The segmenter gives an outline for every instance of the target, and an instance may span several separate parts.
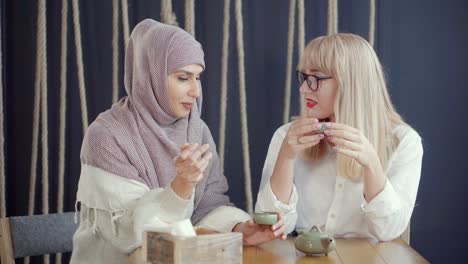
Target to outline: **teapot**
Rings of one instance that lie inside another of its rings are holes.
[[[328,253],[334,250],[336,246],[336,242],[333,236],[322,232],[317,226],[313,226],[309,231],[299,235],[294,241],[295,248],[309,256],[315,254],[325,254],[325,256],[328,256]]]

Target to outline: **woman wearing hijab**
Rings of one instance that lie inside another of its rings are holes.
[[[193,224],[224,232],[243,232],[243,244],[258,244],[280,236],[284,238],[284,226],[281,219],[271,227],[255,225],[248,214],[232,205],[226,193],[228,189],[227,181],[221,170],[214,142],[207,126],[200,118],[202,98],[199,77],[205,67],[202,47],[192,36],[179,28],[166,25],[147,19],[137,25],[131,35],[127,48],[125,64],[125,86],[128,96],[123,98],[110,109],[100,114],[90,126],[84,138],[81,153],[82,167],[76,201],[81,203],[80,224],[74,236],[71,263],[124,263],[128,255],[142,243],[141,238],[144,227],[158,226],[162,223],[168,224],[190,218]]]

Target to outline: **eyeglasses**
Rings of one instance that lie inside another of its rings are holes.
[[[306,80],[308,86],[311,91],[318,91],[319,87],[319,83],[321,80],[325,80],[333,78],[334,77],[328,76],[320,77],[316,75],[309,75],[298,70],[296,72],[297,77],[297,81],[301,87]]]

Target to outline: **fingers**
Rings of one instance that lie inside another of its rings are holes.
[[[318,143],[318,141],[319,141],[324,138],[324,135],[322,134],[318,134],[316,135],[312,135],[299,137],[297,141],[301,144],[306,144],[315,142]]]
[[[282,220],[278,220],[278,222],[271,226],[271,230],[274,231],[275,231],[280,228],[280,227],[284,225],[284,221],[281,219]]]
[[[187,159],[188,156],[199,147],[199,144],[195,143],[196,144],[189,144],[185,143],[181,148],[181,153],[179,155],[180,158],[184,160]],[[183,147],[183,151],[182,149]]]
[[[174,158],[175,162],[177,175],[181,178],[188,182],[192,183],[196,183],[200,181],[204,176],[204,172],[209,165],[211,158],[212,160],[213,154],[209,151],[208,151],[210,147],[209,144],[200,145],[195,143],[195,144],[186,143],[181,146],[181,153]]]
[[[180,150],[181,152],[188,148],[190,146],[194,144],[188,143],[184,143],[180,148]]]
[[[328,137],[332,137],[344,139],[350,141],[356,142],[360,142],[360,137],[356,134],[349,132],[351,131],[340,130],[328,129],[323,133]]]
[[[359,131],[357,129],[347,125],[341,123],[327,122],[326,125],[327,128],[333,130],[342,130],[347,131],[353,134],[357,134]]]
[[[318,135],[308,136],[304,136],[299,138],[295,140],[294,139],[290,139],[289,144],[295,152],[301,151],[305,149],[309,148],[317,144],[324,138],[324,134],[316,134]]]
[[[284,224],[283,225],[278,228],[278,229],[274,231],[274,236],[277,237],[282,237],[284,234],[286,227]]]
[[[314,124],[319,122],[317,118],[312,118],[306,117],[308,118],[301,118],[294,122],[292,126],[294,127],[310,124]]]
[[[302,118],[293,123],[290,128],[289,135],[294,136],[299,136],[309,132],[311,132],[321,128],[321,126],[317,118]]]
[[[277,212],[278,218],[278,222],[271,226],[271,230],[272,230],[275,237],[278,237],[284,240],[284,238],[285,240],[287,235],[284,233],[286,228],[285,223],[282,217],[281,213]]]
[[[317,142],[324,138],[324,135],[322,134],[316,134],[318,135],[313,135],[297,137],[290,137],[288,140],[288,144],[292,146],[300,145],[304,144],[315,143],[319,143]]]
[[[331,137],[326,138],[331,142],[335,143],[336,146],[340,148],[356,151],[358,151],[362,150],[362,149],[361,145],[351,141],[346,140],[339,138]]]
[[[338,147],[333,147],[334,150],[338,153],[345,155],[358,161],[359,162],[360,162],[359,158],[359,154],[360,152],[350,150]]]
[[[203,156],[200,160],[193,165],[195,169],[196,172],[204,172],[204,171],[207,167],[208,166],[211,159],[213,155],[211,152],[209,152]]]
[[[177,157],[176,155],[175,161],[180,162],[182,162],[188,160],[190,161],[190,165],[196,163],[205,152],[210,148],[209,144],[200,145],[196,143],[194,144],[187,143],[181,146],[181,152]]]
[[[209,145],[207,143],[196,148],[187,158],[187,160],[189,160],[192,165],[196,163],[200,158],[202,154],[203,154],[209,149]]]
[[[308,123],[309,124],[304,124],[296,127],[290,132],[290,136],[301,136],[305,134],[310,133],[317,130],[321,129],[322,125],[319,123],[310,124]]]

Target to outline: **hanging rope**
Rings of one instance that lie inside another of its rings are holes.
[[[6,217],[6,201],[5,172],[5,168],[4,147],[4,120],[3,97],[3,78],[2,74],[3,68],[2,43],[2,25],[0,20],[0,112],[1,110],[0,119],[0,217]]]
[[[33,215],[35,210],[35,196],[37,173],[37,158],[38,146],[39,124],[39,112],[41,88],[41,57],[40,53],[41,51],[40,47],[41,35],[39,16],[38,14],[37,33],[36,64],[35,79],[35,83],[33,115],[32,152],[31,150],[31,164],[30,168],[31,172],[29,187],[28,214],[29,215]]]
[[[334,0],[334,17],[333,15],[334,23],[334,32],[335,34],[339,32],[338,25],[338,0]]]
[[[328,35],[335,34],[338,32],[338,5],[337,0],[328,0],[328,26],[327,33]]]
[[[370,0],[369,5],[370,3],[370,7],[369,24],[369,42],[371,46],[374,46],[375,36],[375,13],[376,11],[375,0]]]
[[[172,5],[172,0],[161,0],[161,21],[166,24],[173,25],[177,26],[177,19],[175,13],[173,12]]]
[[[40,36],[44,39],[41,43],[41,71],[42,75],[41,80],[41,137],[42,163],[42,208],[43,214],[47,215],[49,212],[49,206],[48,189],[49,191],[48,178],[49,171],[48,164],[48,106],[47,83],[47,26],[45,17],[46,13],[45,7],[45,0],[40,1],[42,11],[40,16],[44,15],[43,22],[44,20],[44,25],[42,28],[43,32]]]
[[[303,52],[305,48],[305,26],[304,19],[305,21],[304,8],[304,0],[298,0],[298,58],[299,60],[302,56]],[[300,115],[304,115],[305,105],[305,99],[304,101],[300,92],[298,97],[300,102],[299,104],[300,106]]]
[[[244,163],[245,185],[245,189],[247,205],[247,210],[250,215],[253,211],[253,204],[251,182],[250,163],[250,159],[248,137],[247,109],[246,87],[245,78],[244,58],[243,27],[242,4],[242,0],[236,0],[235,5],[236,26],[237,32],[238,65],[239,77],[240,100],[241,114],[242,137],[243,157]]]
[[[65,151],[66,111],[66,100],[67,66],[67,49],[68,21],[68,0],[62,0],[61,43],[61,63],[60,86],[60,117],[59,124],[60,122],[59,141],[59,157],[58,180],[58,184],[57,213],[63,213],[64,193],[64,183],[65,161]],[[62,254],[57,252],[55,264],[62,264]]]
[[[79,89],[80,95],[82,115],[83,135],[85,134],[88,127],[88,113],[87,108],[85,87],[84,72],[83,60],[81,39],[80,18],[78,0],[72,0],[73,10],[73,16],[75,36],[76,56],[78,72]]]
[[[48,138],[47,95],[47,31],[46,8],[46,0],[40,0],[38,3],[38,29],[37,33],[38,37],[38,61],[37,65],[39,66],[38,70],[39,74],[36,73],[36,77],[39,77],[40,81],[38,93],[40,91],[41,120],[42,166],[42,214],[49,214],[49,203],[48,194],[49,190],[48,181]],[[48,264],[50,261],[50,255],[44,255],[44,263]],[[25,262],[29,263],[29,258]]]
[[[122,7],[122,20],[124,36],[124,41],[125,49],[128,43],[130,34],[129,31],[129,22],[128,9],[128,5],[127,0],[123,0],[121,1]]]
[[[118,44],[119,36],[119,0],[113,0],[113,36],[112,40],[113,58],[113,62],[112,67],[113,65],[112,80],[113,84],[112,103],[116,103],[118,99],[119,84],[118,80],[119,64],[119,42]]]
[[[221,167],[224,172],[225,146],[225,132],[226,128],[227,108],[227,92],[228,70],[229,42],[230,26],[230,0],[224,0],[224,11],[223,34],[222,55],[221,76],[221,80],[220,113],[220,117],[219,140],[219,154]]]
[[[39,107],[45,102],[41,97],[47,94],[43,92],[44,88],[43,87],[48,81],[43,79],[46,75],[44,65],[46,66],[48,62],[44,62],[45,58],[46,36],[46,11],[45,0],[40,0],[38,3],[37,30],[36,74],[35,87],[34,109],[33,118],[33,140],[31,164],[31,171],[30,186],[29,199],[28,214],[33,216],[35,209],[35,190],[37,175],[37,161],[39,126],[39,114],[43,113],[44,108],[41,107],[41,112],[39,112]],[[44,137],[42,137],[42,141],[44,144]],[[44,167],[43,169],[43,178],[44,176]]]
[[[61,35],[61,62],[60,85],[60,116],[59,147],[59,158],[58,181],[58,190],[57,211],[62,214],[63,211],[64,182],[65,160],[65,145],[66,111],[66,99],[67,67],[67,51],[68,11],[68,0],[62,0]]]
[[[64,182],[65,160],[65,151],[66,111],[66,100],[67,66],[67,48],[68,20],[68,0],[62,0],[61,23],[61,62],[60,85],[60,117],[59,124],[60,122],[59,141],[59,156],[58,179],[58,186],[57,209],[57,213],[63,213],[64,193]],[[58,253],[56,256],[56,264],[62,264],[62,254]]]
[[[185,0],[185,30],[189,33],[195,38],[195,9],[194,4],[195,6],[195,0]]]
[[[285,87],[284,106],[283,119],[283,123],[288,123],[290,118],[290,112],[291,90],[291,75],[294,44],[294,26],[295,20],[296,0],[290,0],[289,10],[288,33],[287,57],[286,74]]]

